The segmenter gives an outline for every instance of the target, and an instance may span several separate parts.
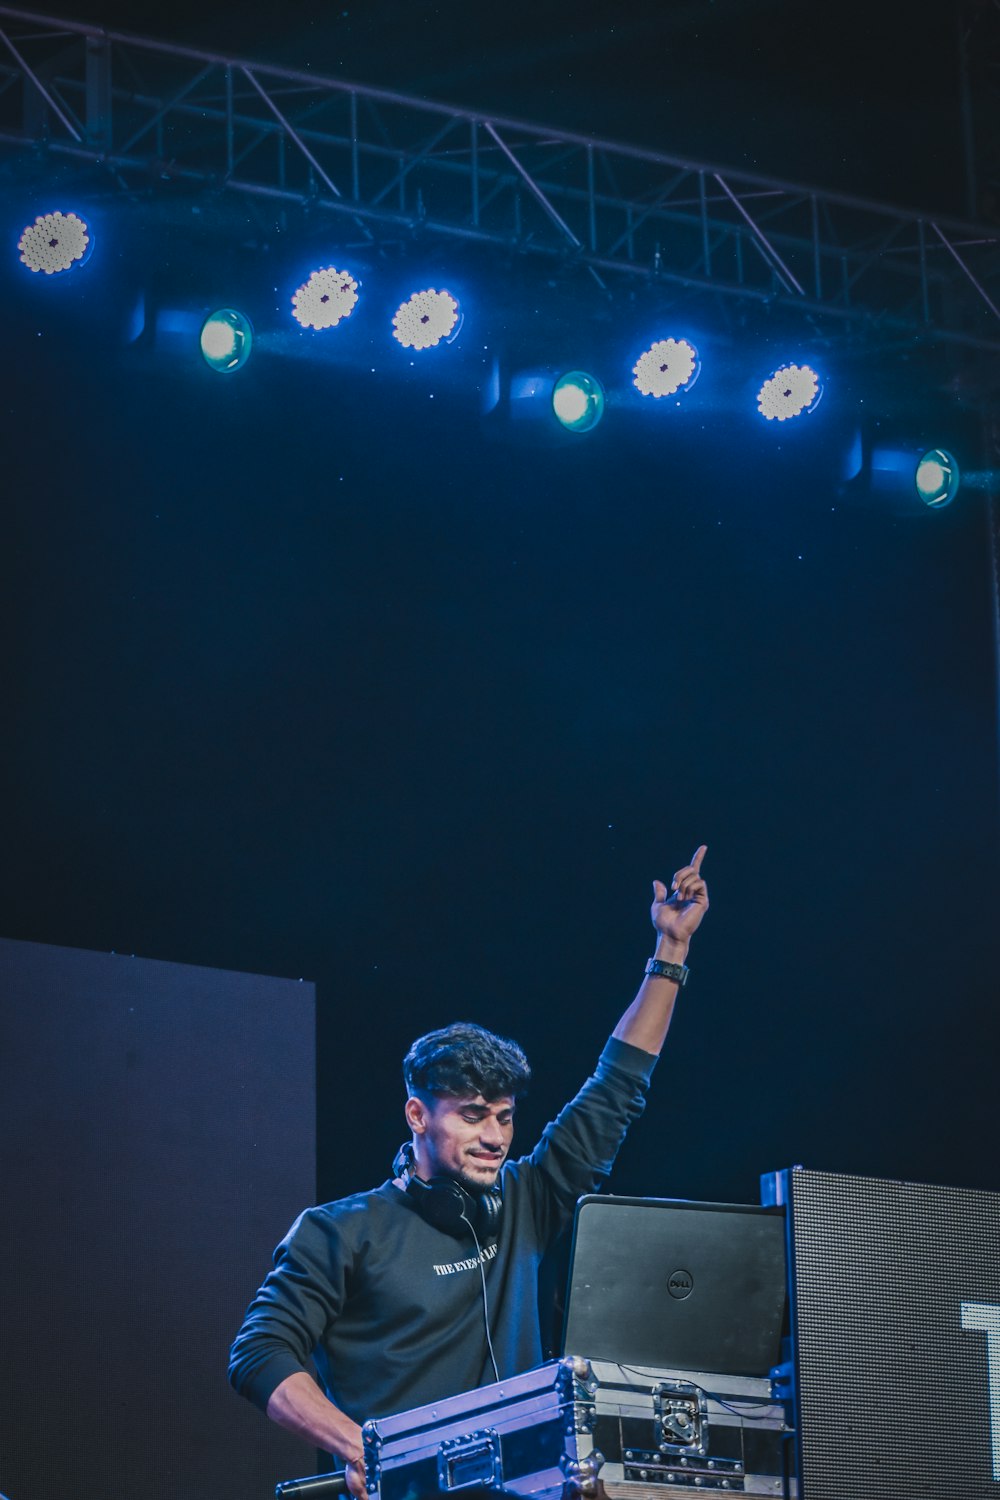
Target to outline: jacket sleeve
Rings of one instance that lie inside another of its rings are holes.
[[[643,1112],[646,1092],[657,1057],[612,1037],[604,1048],[595,1071],[575,1097],[543,1131],[542,1138],[530,1156],[515,1165],[531,1196],[534,1217],[543,1240],[547,1241],[565,1226],[580,1195],[598,1190],[607,1179],[630,1124]]]
[[[311,1353],[321,1341],[324,1331],[343,1306],[347,1273],[345,1250],[333,1216],[322,1209],[309,1209],[299,1217],[274,1253],[274,1266],[251,1303],[230,1352],[229,1377],[234,1388],[264,1411],[272,1393],[289,1375],[304,1370]]]

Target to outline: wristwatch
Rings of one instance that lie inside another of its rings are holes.
[[[663,977],[676,983],[679,987],[683,987],[687,982],[689,970],[685,965],[662,960],[652,957],[647,962],[644,973],[648,976]]]

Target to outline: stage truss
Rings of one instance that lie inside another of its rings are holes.
[[[865,329],[883,338],[1000,351],[1000,232],[762,177],[375,89],[0,7],[0,144],[9,162],[40,157],[50,171],[100,173],[109,191],[130,195],[181,189],[308,208],[341,223],[345,235],[375,242],[387,234],[491,244],[586,275],[610,296],[639,282],[657,282],[822,316],[833,327]]]

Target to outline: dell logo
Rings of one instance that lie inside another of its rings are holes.
[[[683,1299],[690,1295],[693,1289],[693,1277],[689,1271],[682,1269],[678,1269],[671,1272],[668,1278],[667,1287],[669,1294],[676,1299]]]

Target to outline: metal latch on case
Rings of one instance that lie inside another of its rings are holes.
[[[654,1441],[660,1454],[686,1453],[705,1454],[707,1450],[708,1414],[704,1392],[691,1382],[679,1380],[664,1380],[653,1386]]]
[[[472,1486],[503,1488],[502,1464],[499,1441],[495,1429],[483,1429],[462,1437],[441,1442],[438,1452],[438,1487],[443,1493]]]

